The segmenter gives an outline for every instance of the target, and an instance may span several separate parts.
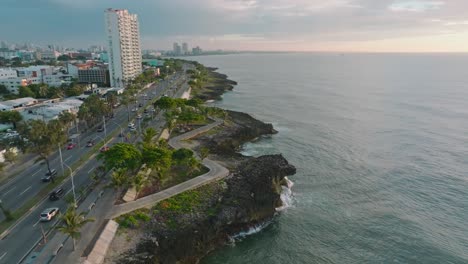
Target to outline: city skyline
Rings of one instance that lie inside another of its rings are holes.
[[[444,1],[440,0],[330,0],[325,2],[316,0],[252,0],[156,1],[143,0],[138,3],[126,0],[112,1],[108,0],[98,1],[44,0],[39,3],[31,0],[20,1],[7,0],[6,6],[0,10],[0,30],[3,38],[19,43],[32,42],[43,44],[52,43],[72,47],[81,47],[98,44],[105,44],[105,30],[102,24],[102,11],[109,7],[127,9],[131,12],[139,14],[142,48],[171,50],[174,42],[187,43],[209,49],[275,51],[410,52],[463,52],[467,50],[468,36],[468,18],[465,14],[468,7],[468,2],[461,0]]]

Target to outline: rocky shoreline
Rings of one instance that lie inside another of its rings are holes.
[[[232,236],[269,220],[276,214],[276,208],[283,205],[280,197],[283,186],[287,185],[286,176],[295,174],[296,170],[282,155],[267,155],[256,158],[244,156],[238,153],[239,148],[245,143],[259,137],[276,133],[272,125],[261,122],[247,114],[233,111],[226,111],[224,124],[191,140],[196,142],[195,150],[199,152],[202,148],[209,149],[209,158],[220,163],[229,168],[231,174],[223,181],[212,183],[178,195],[157,204],[151,210],[133,213],[137,219],[140,213],[149,215],[148,219],[140,221],[126,230],[121,231],[127,235],[117,236],[112,243],[126,244],[117,250],[112,248],[106,259],[106,263],[197,263],[210,252],[230,242]],[[228,80],[226,75],[220,74],[210,68],[210,73],[216,76],[215,82],[195,97],[205,100],[217,99],[227,90],[231,90],[235,82]]]

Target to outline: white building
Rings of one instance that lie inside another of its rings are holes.
[[[57,51],[53,50],[46,50],[48,51],[44,51],[40,52],[40,58],[43,59],[57,59],[60,55],[61,54]]]
[[[19,55],[17,51],[13,50],[4,50],[0,51],[0,57],[2,57],[6,59],[11,59],[19,57]]]
[[[0,68],[0,79],[15,78],[17,77],[17,71],[13,69],[9,68]]]
[[[138,19],[136,14],[131,14],[126,10],[107,9],[105,12],[105,21],[107,38],[109,61],[110,82],[112,87],[124,87],[124,83],[138,76],[142,71],[142,60],[140,42],[139,28]]]

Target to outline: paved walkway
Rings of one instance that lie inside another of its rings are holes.
[[[72,240],[68,238],[68,235],[58,232],[49,240],[44,248],[39,253],[37,258],[30,263],[51,263],[52,260],[55,263],[81,263],[81,255],[94,237],[94,235],[100,231],[99,229],[108,217],[109,211],[105,209],[110,207],[114,204],[115,195],[111,189],[106,189],[102,192],[103,188],[108,182],[104,181],[99,185],[94,190],[77,209],[78,212],[89,212],[86,217],[95,218],[97,221],[88,223],[82,228],[83,231],[80,238],[76,242],[76,250],[72,251]]]
[[[162,191],[139,199],[134,201],[114,206],[111,214],[111,218],[115,218],[119,216],[133,211],[140,208],[150,208],[156,204],[156,203],[181,193],[218,180],[228,176],[229,174],[229,170],[217,163],[209,159],[205,158],[202,162],[209,170],[209,172]],[[221,120],[217,120],[213,123],[202,127],[173,138],[169,140],[169,145],[177,150],[182,147],[179,141],[189,139],[206,132],[224,122]]]

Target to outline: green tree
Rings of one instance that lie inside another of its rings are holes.
[[[69,130],[72,124],[76,119],[76,117],[73,113],[66,111],[62,112],[61,112],[58,117],[59,122],[65,127],[66,127],[67,131]]]
[[[10,94],[10,92],[5,85],[0,84],[0,94]]]
[[[127,169],[133,171],[137,170],[141,166],[142,156],[140,152],[134,145],[126,143],[117,143],[108,150],[108,151],[100,153],[98,156],[99,159],[103,159],[105,165],[107,169],[115,168],[116,169]]]
[[[20,98],[27,97],[34,97],[35,95],[35,94],[29,87],[25,86],[20,86],[18,90],[18,93]]]
[[[189,159],[193,157],[193,151],[189,149],[184,148],[180,148],[172,153],[172,158],[175,163],[179,165],[187,165],[189,161]]]
[[[191,173],[195,170],[198,170],[200,166],[200,162],[197,160],[193,154],[193,151],[189,149],[182,148],[177,150],[172,153],[172,160],[178,165],[186,166],[189,172]]]
[[[163,110],[169,110],[175,108],[177,105],[176,101],[170,97],[164,96],[159,99],[154,103],[154,107],[156,107]]]
[[[76,240],[81,236],[80,230],[86,223],[96,221],[92,218],[85,218],[85,212],[77,213],[73,206],[69,207],[65,214],[60,217],[62,221],[62,225],[56,228],[61,232],[71,237],[73,242],[73,252],[75,249],[76,244]]]
[[[49,87],[47,95],[47,98],[63,98],[65,95],[64,89],[60,87]]]
[[[78,117],[86,121],[87,125],[99,123],[102,119],[102,117],[106,116],[109,112],[109,109],[102,99],[101,101],[99,96],[95,94],[93,94],[86,98],[84,102],[80,107],[78,113]]]
[[[13,149],[8,149],[3,155],[6,162],[10,162],[8,163],[12,164],[16,161],[17,157],[17,154],[13,151],[11,150]]]
[[[22,115],[17,111],[4,111],[0,112],[0,122],[5,123],[10,123],[12,124],[14,129],[18,128],[17,127],[18,122],[22,121],[23,119]]]
[[[161,179],[168,170],[171,166],[172,162],[172,152],[168,149],[163,147],[151,146],[144,146],[142,150],[142,162],[150,168],[155,170],[158,174]]]
[[[115,92],[111,92],[106,95],[107,102],[111,113],[113,113],[114,104],[115,105],[116,105],[118,101],[118,98],[116,93]]]
[[[51,120],[48,124],[41,120],[30,120],[28,123],[20,127],[19,131],[22,136],[26,137],[29,141],[28,147],[31,152],[36,153],[39,157],[36,161],[44,160],[46,162],[49,173],[51,171],[48,156],[55,150],[66,141],[66,133],[64,132],[62,124],[57,120]]]
[[[111,177],[111,185],[118,190],[120,190],[129,186],[130,182],[130,179],[127,174],[127,169],[123,168],[121,169],[117,169],[113,170]]]
[[[209,156],[210,150],[206,147],[201,147],[199,152],[201,153],[199,154],[201,159],[202,160]]]
[[[153,143],[153,139],[156,135],[157,137],[157,130],[151,127],[148,127],[142,134],[142,142],[144,146],[150,146],[154,145]]]
[[[67,55],[61,55],[56,59],[59,61],[67,61],[71,60],[71,57]]]
[[[149,183],[149,179],[146,177],[144,173],[140,172],[134,177],[133,177],[131,185],[132,184],[135,187],[136,193],[137,198],[143,188]]]
[[[127,91],[125,92],[124,92],[122,96],[120,101],[127,109],[128,121],[130,121],[130,111],[129,107],[132,101],[131,96]]]
[[[47,98],[49,88],[47,84],[31,84],[27,87],[34,93],[34,96],[32,97],[39,98]]]

